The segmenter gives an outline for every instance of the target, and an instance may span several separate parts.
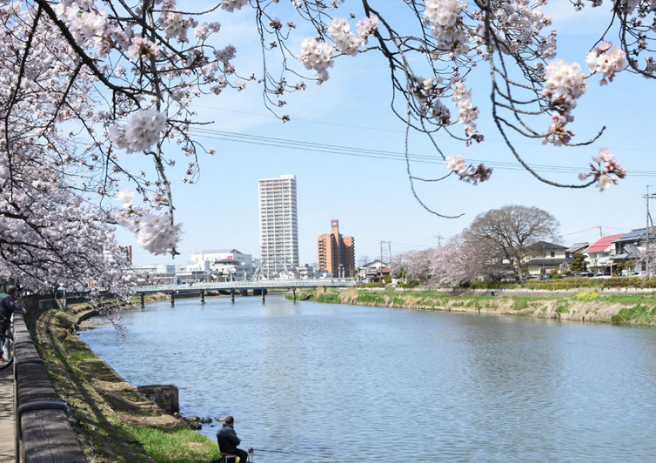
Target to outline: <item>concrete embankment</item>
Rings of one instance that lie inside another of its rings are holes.
[[[208,438],[189,429],[187,422],[165,413],[117,374],[113,369],[91,351],[85,343],[80,340],[76,333],[79,327],[93,322],[83,321],[93,314],[85,305],[70,306],[66,312],[57,309],[37,310],[29,312],[29,324],[40,355],[45,362],[49,374],[61,399],[65,401],[71,413],[70,422],[90,462],[166,462],[187,463],[212,460],[220,457],[215,444]]]
[[[351,289],[340,291],[304,290],[298,297],[302,299],[321,302],[419,310],[431,310],[470,313],[529,316],[539,318],[588,322],[656,326],[656,302],[653,291],[628,294],[624,291],[615,293],[607,292],[600,294],[595,291],[570,291],[558,292],[552,291],[504,293],[487,291],[483,294],[436,291],[408,291]]]

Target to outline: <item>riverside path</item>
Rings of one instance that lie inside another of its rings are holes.
[[[6,368],[0,371],[0,463],[15,462],[15,450],[14,446],[15,442],[14,427],[14,397],[13,368]]]

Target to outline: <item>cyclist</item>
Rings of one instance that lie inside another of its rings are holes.
[[[15,311],[21,311],[25,314],[26,313],[25,309],[18,305],[15,299],[17,292],[16,288],[13,286],[9,286],[4,297],[0,301],[0,334],[9,333],[11,317]],[[0,344],[0,363],[7,363],[3,358],[4,345]]]

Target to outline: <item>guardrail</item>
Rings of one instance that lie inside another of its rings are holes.
[[[74,432],[67,418],[67,407],[59,398],[47,374],[44,362],[39,356],[22,314],[14,312],[14,369],[16,457],[16,463],[86,463],[87,461]]]
[[[184,284],[172,285],[144,286],[138,286],[133,288],[135,292],[149,292],[160,291],[164,292],[177,291],[202,290],[251,289],[292,288],[303,288],[324,286],[327,287],[335,287],[354,286],[358,283],[351,279],[334,279],[332,280],[270,280],[248,281],[236,281],[212,283],[195,283],[191,285]]]

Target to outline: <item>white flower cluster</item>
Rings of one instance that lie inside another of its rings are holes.
[[[605,41],[600,43],[596,49],[591,51],[587,55],[586,60],[589,70],[594,73],[603,73],[604,75],[600,82],[600,85],[606,85],[608,81],[612,82],[615,74],[625,68],[627,65],[626,53],[621,49],[617,47],[613,47],[611,43]]]
[[[533,5],[533,0],[516,0],[510,1],[498,2],[499,6],[495,12],[498,28],[506,34],[511,31],[512,40],[509,41],[510,50],[502,50],[514,53],[518,51],[520,47],[527,45],[532,41],[534,37],[538,36],[544,27],[551,25],[551,19],[543,14],[541,10],[537,5]]]
[[[445,161],[447,168],[459,176],[459,180],[461,180],[476,185],[480,182],[488,181],[492,173],[492,168],[486,168],[482,163],[475,167],[471,164],[467,165],[461,155],[456,156],[458,157],[450,156],[446,157]]]
[[[432,34],[436,38],[440,51],[453,53],[457,55],[462,55],[468,53],[470,49],[469,44],[470,38],[467,30],[463,23],[461,15],[467,4],[458,0],[425,0],[424,3],[425,10],[424,14],[425,18],[431,26]]]
[[[227,65],[236,55],[236,49],[233,45],[228,45],[222,50],[214,50],[214,54],[217,59]]]
[[[566,63],[561,60],[556,60],[549,64],[545,69],[545,83],[543,87],[542,95],[554,104],[562,108],[564,112],[568,112],[576,107],[576,100],[582,96],[587,87],[579,64],[575,63]]]
[[[306,69],[317,71],[317,79],[321,82],[327,80],[329,77],[327,70],[335,64],[332,59],[335,51],[335,47],[325,42],[319,42],[314,38],[305,38],[301,44],[301,54],[296,57],[302,62]]]
[[[468,168],[468,167],[465,163],[464,159],[460,154],[456,157],[452,156],[447,156],[445,160],[448,169],[461,176],[465,174]]]
[[[168,39],[174,38],[183,43],[188,41],[187,37],[188,29],[192,25],[192,21],[187,18],[180,13],[175,11],[170,11],[172,12],[164,13],[160,16],[159,21],[164,30],[165,37]]]
[[[543,143],[550,142],[557,146],[569,143],[574,133],[564,128],[568,123],[574,121],[574,116],[570,113],[577,106],[577,99],[583,95],[587,87],[579,63],[566,63],[561,60],[556,60],[548,65],[544,70],[545,80],[542,96],[548,100],[551,107],[554,111],[552,115],[552,123],[547,134],[543,139]]]
[[[603,192],[608,186],[618,183],[618,179],[623,179],[626,175],[626,170],[620,167],[618,162],[614,159],[614,155],[606,148],[601,148],[599,156],[593,158],[594,164],[590,164],[591,168],[590,172],[580,174],[579,179],[583,181],[592,176],[597,183],[598,188]]]
[[[222,0],[221,3],[221,7],[222,9],[232,13],[236,9],[240,9],[248,3],[248,0]]]
[[[180,239],[181,229],[181,224],[172,224],[169,214],[160,215],[152,213],[148,213],[140,218],[137,224],[136,235],[138,243],[150,252],[156,255],[165,254],[173,249],[177,244]]]
[[[120,148],[126,149],[128,153],[143,151],[155,144],[159,141],[160,132],[166,127],[166,115],[155,110],[140,110],[132,114],[125,128],[117,125],[112,126],[109,131],[110,140]]]
[[[359,37],[360,37],[366,45],[369,34],[370,35],[378,29],[378,17],[374,15],[369,17],[366,17],[362,20],[357,20],[357,29]]]
[[[156,44],[142,37],[133,37],[132,43],[128,49],[128,55],[131,60],[136,60],[142,57],[148,59],[152,56],[157,57],[159,53],[159,49]]]
[[[350,26],[347,20],[342,18],[335,18],[328,23],[328,35],[333,39],[338,50],[344,54],[354,56],[358,54],[360,47],[364,45],[364,40],[350,32]]]
[[[458,115],[458,120],[460,123],[467,124],[465,127],[465,133],[468,138],[475,138],[477,128],[474,121],[478,118],[479,111],[477,107],[473,105],[471,97],[471,90],[467,91],[463,82],[455,82],[455,90],[452,98],[459,110]]]
[[[107,24],[108,13],[102,9],[94,9],[94,2],[88,0],[70,1],[61,2],[56,5],[55,10],[58,17],[69,23],[69,29],[75,40],[82,45],[89,41],[95,49],[99,52],[101,56],[105,56],[109,51],[108,39],[112,33],[118,32],[118,28]]]

